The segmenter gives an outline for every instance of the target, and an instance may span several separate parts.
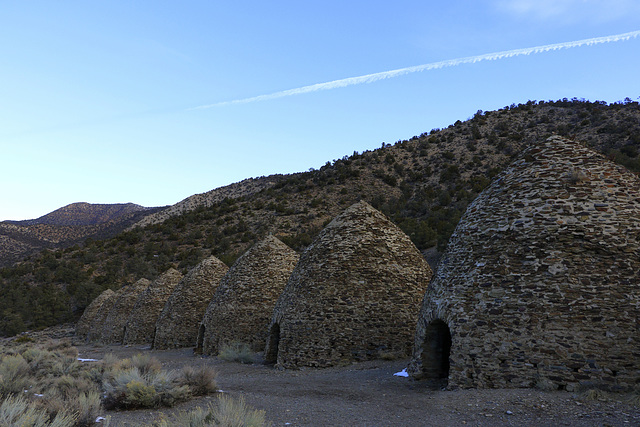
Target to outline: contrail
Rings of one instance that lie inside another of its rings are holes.
[[[640,36],[640,31],[633,31],[627,33],[560,43],[498,52],[436,62],[381,72],[320,83],[258,96],[222,102],[190,108],[189,110],[205,109],[234,104],[242,104],[269,100],[318,91],[327,90],[374,82],[381,80],[402,76],[407,74],[455,66],[463,64],[492,60],[496,60],[518,56],[542,53],[552,51],[613,42],[623,41]]]

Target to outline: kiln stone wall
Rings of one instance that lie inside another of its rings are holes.
[[[640,382],[640,182],[636,176],[576,142],[553,137],[524,151],[522,157],[498,177],[468,208],[453,235],[433,281],[426,293],[417,328],[413,359],[409,371],[417,378],[429,378],[448,373],[449,387],[529,387],[541,382],[553,385],[559,389],[574,390],[580,383],[606,385],[613,389],[628,388]]]
[[[91,323],[87,336],[87,341],[94,343],[101,341],[104,324],[106,319],[119,297],[123,291],[123,287],[113,293],[99,308],[94,318]]]
[[[268,328],[275,304],[299,258],[297,253],[275,237],[269,235],[266,239],[256,244],[236,261],[221,281],[208,307],[202,323],[198,337],[198,350],[210,355],[218,354],[221,345],[235,342],[249,344],[254,351],[264,351]]]
[[[130,314],[126,323],[123,344],[151,344],[153,341],[156,322],[171,294],[183,276],[180,272],[172,268],[170,268],[152,282],[140,296],[136,302]]]
[[[103,304],[115,295],[115,292],[110,289],[107,289],[94,299],[85,309],[82,316],[77,323],[74,340],[80,342],[86,340],[91,329],[92,324],[97,315],[98,315]]]
[[[208,305],[221,280],[229,268],[221,261],[213,256],[204,260],[190,271],[177,285],[164,307],[156,323],[156,330],[153,345],[153,349],[165,349],[187,347],[195,347],[197,339],[198,330]]]
[[[143,278],[133,284],[123,287],[121,292],[109,312],[102,327],[102,333],[100,341],[105,344],[121,344],[124,336],[126,322],[138,298],[152,282]]]
[[[388,356],[407,356],[410,352],[421,301],[432,273],[428,264],[407,236],[383,215],[364,202],[359,202],[334,219],[302,255],[274,309],[265,355],[266,360],[284,368],[303,366],[323,367]]]

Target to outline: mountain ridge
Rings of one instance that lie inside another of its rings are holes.
[[[3,221],[18,225],[33,225],[40,224],[64,226],[85,225],[98,225],[115,220],[120,217],[136,212],[151,209],[146,207],[132,203],[96,204],[85,202],[77,202],[66,205],[40,217],[35,219],[16,221]]]
[[[83,241],[89,238],[106,238],[115,235],[133,223],[137,222],[143,216],[156,211],[160,208],[149,208],[131,203],[117,204],[93,204],[85,202],[77,202],[62,207],[35,219],[16,221],[6,221],[0,222],[0,266],[7,266],[41,250],[67,247]]]

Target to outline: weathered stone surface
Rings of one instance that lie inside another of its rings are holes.
[[[110,289],[104,291],[87,306],[83,314],[77,323],[74,340],[78,342],[86,341],[93,322],[98,315],[103,304],[115,295],[116,293]]]
[[[102,334],[99,342],[106,344],[122,344],[125,326],[129,316],[138,298],[152,282],[143,278],[132,284],[123,287],[107,316],[102,327]]]
[[[183,276],[180,272],[172,268],[170,268],[151,283],[147,288],[139,297],[126,323],[123,344],[149,344],[153,343],[156,322],[162,311],[169,297]]]
[[[529,387],[538,383],[554,384],[559,389],[573,390],[581,383],[596,383],[613,388],[628,388],[640,382],[640,181],[636,176],[576,142],[555,136],[528,149],[469,206],[453,235],[433,281],[426,292],[417,327],[414,354],[409,370],[416,378],[448,377],[450,387]]]
[[[304,366],[324,367],[385,356],[404,356],[410,353],[421,300],[432,274],[430,267],[408,237],[385,216],[364,202],[359,202],[342,213],[328,225],[302,255],[274,309],[265,355],[266,360],[285,368]]]
[[[250,345],[255,352],[264,350],[269,325],[275,304],[299,258],[297,253],[275,237],[269,236],[264,240],[257,243],[237,260],[221,281],[208,307],[200,328],[198,339],[198,350],[210,355],[217,354],[221,345],[237,342]]]
[[[96,343],[101,341],[105,320],[121,294],[123,293],[124,287],[113,293],[109,298],[108,297],[99,308],[94,318],[91,322],[87,337],[88,342]]]
[[[156,331],[153,344],[153,349],[165,349],[187,347],[195,347],[197,339],[198,330],[208,305],[221,280],[229,268],[221,261],[212,255],[203,261],[186,274],[175,288],[164,307],[156,324]]]

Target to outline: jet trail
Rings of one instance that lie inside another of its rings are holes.
[[[463,64],[492,60],[498,60],[518,56],[542,53],[552,51],[628,40],[640,36],[640,31],[633,31],[627,33],[560,43],[498,52],[436,62],[381,72],[320,83],[258,96],[222,102],[190,108],[189,110],[205,109],[234,104],[242,104],[275,99],[290,96],[325,90],[327,90],[368,83],[401,76],[412,73],[457,66]]]

